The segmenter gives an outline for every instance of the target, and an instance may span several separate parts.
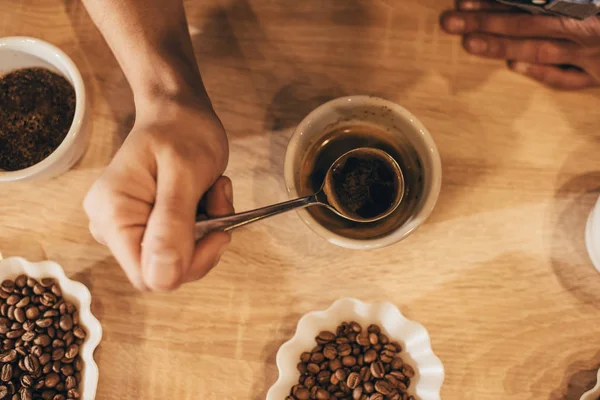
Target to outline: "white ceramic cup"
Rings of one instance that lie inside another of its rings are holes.
[[[63,76],[73,85],[76,96],[75,114],[71,127],[65,138],[58,148],[49,156],[40,162],[28,168],[16,171],[0,171],[0,182],[10,182],[43,178],[50,178],[66,172],[79,160],[86,150],[88,142],[88,133],[86,127],[89,115],[85,88],[81,74],[71,59],[62,51],[56,47],[42,40],[26,37],[9,37],[0,39],[0,76],[20,68],[37,67],[43,67]]]
[[[586,228],[586,243],[589,254],[592,261],[596,269],[600,272],[600,198],[597,203],[588,220]]]
[[[298,174],[307,153],[320,139],[338,125],[350,125],[354,122],[375,125],[387,131],[400,142],[409,142],[418,155],[422,164],[424,188],[411,217],[398,227],[383,236],[371,239],[353,239],[334,232],[321,224],[305,209],[298,211],[299,216],[312,230],[331,243],[342,247],[354,249],[371,249],[385,247],[404,239],[422,224],[432,212],[439,196],[442,174],[440,157],[435,143],[428,131],[416,117],[404,108],[390,101],[370,96],[350,96],[336,99],[322,105],[309,114],[297,127],[288,145],[285,159],[284,174],[289,198],[299,198],[299,179]],[[386,110],[382,113],[372,112],[379,109]]]

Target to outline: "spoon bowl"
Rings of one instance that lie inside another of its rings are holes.
[[[386,151],[365,147],[352,150],[339,157],[330,167],[320,190],[315,194],[266,207],[233,215],[199,221],[195,226],[195,237],[197,241],[209,232],[216,231],[229,231],[269,217],[293,210],[317,205],[326,207],[333,212],[342,217],[355,222],[364,223],[371,223],[382,219],[388,216],[396,210],[402,201],[404,194],[404,179],[402,171],[397,162]]]
[[[404,177],[401,169],[397,162],[385,151],[379,149],[366,147],[352,150],[339,157],[328,170],[322,186],[316,196],[318,200],[338,215],[354,222],[369,223],[383,219],[393,213],[399,207],[404,195]]]

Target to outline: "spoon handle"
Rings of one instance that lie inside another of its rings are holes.
[[[210,232],[215,231],[229,231],[260,220],[296,209],[303,208],[319,203],[314,195],[296,199],[257,209],[227,216],[200,221],[195,224],[195,239],[198,240]]]

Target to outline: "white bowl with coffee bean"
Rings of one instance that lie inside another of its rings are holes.
[[[98,369],[93,357],[94,351],[101,339],[102,331],[100,323],[91,313],[91,294],[83,284],[70,280],[59,265],[49,261],[32,263],[21,258],[8,258],[0,262],[0,399],[15,400],[41,399],[46,400],[67,400],[74,399],[91,400],[95,398],[98,380]]]
[[[363,400],[440,400],[440,391],[444,378],[444,367],[432,350],[428,333],[422,325],[406,319],[392,303],[365,303],[356,299],[346,298],[337,301],[326,310],[308,313],[300,319],[295,335],[279,349],[277,356],[279,378],[267,393],[267,400],[305,400],[309,399],[332,400],[348,399]]]

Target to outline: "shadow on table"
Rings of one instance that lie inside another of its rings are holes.
[[[584,393],[590,390],[596,385],[597,379],[598,369],[600,366],[600,352],[598,352],[591,360],[574,362],[568,366],[565,375],[565,377],[558,388],[551,393],[549,400],[579,400]]]
[[[133,96],[127,81],[113,54],[88,14],[81,1],[73,0],[63,0],[65,8],[80,47],[81,59],[76,61],[84,76],[87,91],[91,93],[90,100],[95,104],[100,98],[104,99],[118,126],[112,143],[110,158],[118,150],[133,126],[135,119],[135,111],[133,103]],[[93,116],[91,125],[93,126],[93,117],[98,116],[97,107],[91,107]],[[103,131],[96,134],[100,135],[106,135],[111,133]],[[94,83],[98,83],[98,87],[95,87]]]
[[[600,171],[589,173],[572,178],[562,184],[555,194],[554,215],[558,215],[557,220],[553,221],[551,243],[551,254],[554,271],[562,286],[581,301],[600,309],[600,276],[593,266],[588,254],[585,241],[585,229],[588,218],[600,194]],[[571,156],[568,162],[563,166],[563,170],[577,164],[577,158],[591,152],[597,154],[598,150],[587,146]]]
[[[72,279],[84,283],[92,293],[92,302],[91,309],[92,313],[101,323],[103,331],[103,339],[94,356],[99,367],[100,375],[98,389],[98,398],[109,398],[117,392],[116,386],[127,382],[127,387],[123,389],[125,393],[140,393],[143,389],[140,383],[132,379],[133,375],[126,372],[132,367],[143,363],[142,352],[133,350],[127,351],[127,343],[139,343],[144,335],[146,313],[143,307],[135,299],[141,295],[134,290],[127,278],[113,258],[109,257],[74,275]],[[115,377],[119,377],[118,382],[114,382]]]

